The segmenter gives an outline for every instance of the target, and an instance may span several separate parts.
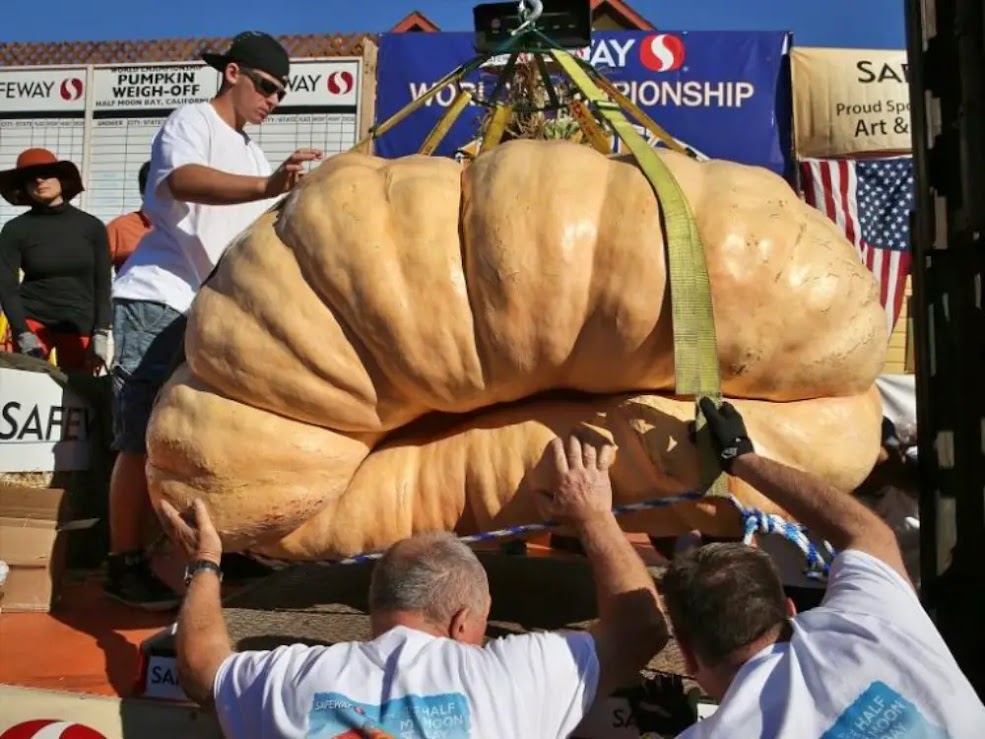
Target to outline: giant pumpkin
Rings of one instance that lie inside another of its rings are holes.
[[[182,505],[204,496],[227,546],[298,560],[349,555],[382,547],[417,530],[444,529],[467,533],[536,520],[532,491],[546,484],[545,448],[553,436],[578,429],[615,440],[620,448],[611,474],[618,503],[678,493],[698,483],[698,458],[686,431],[694,401],[674,398],[673,337],[663,238],[657,197],[636,163],[566,142],[516,141],[498,146],[466,166],[447,159],[415,156],[392,160],[352,152],[330,158],[236,240],[192,305],[187,329],[184,362],[160,393],[148,431],[148,473],[152,497]],[[782,179],[765,170],[723,161],[700,162],[661,150],[695,215],[709,270],[723,391],[745,415],[758,450],[851,490],[866,477],[878,455],[881,408],[874,382],[884,362],[888,334],[876,282],[833,223],[798,199]],[[665,536],[696,528],[719,534],[737,531],[738,519],[729,505],[710,500],[622,518],[625,528]],[[746,504],[778,510],[756,491],[731,479],[731,490]]]

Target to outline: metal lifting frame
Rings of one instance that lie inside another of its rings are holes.
[[[352,148],[360,151],[419,109],[449,84],[457,84],[493,57],[509,54],[509,60],[500,75],[490,99],[494,109],[479,152],[498,143],[502,138],[513,108],[497,100],[522,53],[534,56],[553,108],[561,108],[543,57],[547,56],[568,76],[585,100],[573,100],[568,107],[586,139],[597,149],[608,154],[608,140],[602,129],[607,125],[633,155],[655,192],[663,217],[672,312],[676,395],[694,397],[697,438],[701,462],[701,488],[714,495],[727,495],[726,480],[707,433],[701,433],[706,423],[697,401],[706,396],[719,405],[722,397],[711,294],[704,252],[694,219],[683,191],[661,158],[631,124],[622,110],[628,111],[642,126],[671,149],[692,156],[693,152],[669,135],[592,66],[571,54],[536,28],[537,1],[532,13],[521,1],[521,14],[526,13],[526,19],[502,45],[487,54],[480,54],[443,77],[423,95],[371,130],[369,135]],[[432,154],[473,98],[470,91],[461,88],[457,97],[428,135],[419,153]]]

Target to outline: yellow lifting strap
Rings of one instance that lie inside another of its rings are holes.
[[[482,140],[479,152],[485,151],[486,149],[494,147],[500,143],[505,132],[512,115],[513,110],[513,106],[507,103],[501,103],[496,105]]]
[[[616,103],[624,110],[628,111],[639,123],[658,139],[664,143],[668,148],[683,154],[688,154],[687,148],[678,142],[652,119],[629,98],[620,92],[613,83],[600,75],[596,81],[599,87]]]
[[[565,50],[552,50],[551,54],[581,92],[595,107],[631,152],[654,189],[663,213],[666,233],[666,250],[673,325],[675,372],[675,393],[695,397],[696,428],[700,432],[706,423],[696,401],[705,395],[717,403],[721,400],[720,375],[710,288],[704,252],[690,208],[681,188],[663,161],[629,122],[618,105],[608,99],[578,62]],[[699,433],[701,457],[702,481],[710,494],[726,495],[726,481],[706,434]]]
[[[410,103],[383,122],[371,128],[369,134],[352,146],[349,151],[356,152],[364,151],[368,152],[371,143],[421,108],[447,85],[453,83],[457,83],[468,71],[465,64],[449,73],[435,84],[426,92],[418,98]]]
[[[435,125],[419,149],[419,154],[431,155],[438,147],[458,118],[472,100],[472,94],[467,90],[461,89],[452,104]]]

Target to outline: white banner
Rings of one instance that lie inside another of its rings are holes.
[[[909,87],[909,75],[906,51],[798,47],[791,52],[795,146],[798,158],[840,157],[863,153],[905,152],[911,150]]]
[[[28,69],[4,68],[0,70],[0,114],[19,113],[30,113],[67,112],[84,113],[86,92],[86,68]]]
[[[357,106],[361,76],[360,69],[360,61],[356,59],[341,59],[337,60],[307,62],[299,60],[292,60],[290,77],[288,85],[289,91],[282,104],[292,108],[299,107]]]
[[[171,65],[137,65],[102,68],[95,68],[93,76],[93,106],[96,111],[113,110],[171,110],[185,104],[206,101],[212,98],[218,90],[219,75],[214,69],[203,64],[175,64]]]
[[[39,472],[84,470],[88,468],[90,449],[90,428],[95,419],[93,411],[83,399],[60,385],[47,374],[0,368],[0,472]]]

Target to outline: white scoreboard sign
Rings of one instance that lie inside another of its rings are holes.
[[[0,169],[11,167],[21,150],[35,145],[51,149],[58,157],[70,159],[81,169],[87,190],[73,203],[105,221],[139,208],[138,173],[143,163],[150,159],[152,141],[169,114],[178,106],[212,99],[220,85],[220,73],[199,62],[57,68],[0,68]],[[246,132],[260,145],[274,168],[298,147],[315,147],[329,155],[347,150],[359,140],[359,115],[362,98],[362,58],[292,59],[288,92],[281,104],[262,126],[248,127]],[[21,211],[0,203],[0,226]]]
[[[93,102],[94,114],[108,111],[137,110],[170,110],[185,104],[210,100],[218,90],[219,76],[215,70],[203,64],[180,64],[176,65],[136,65],[93,69]]]
[[[138,185],[138,174],[143,163],[149,159],[153,138],[171,112],[182,105],[207,101],[215,95],[219,86],[219,74],[213,69],[201,63],[165,65],[135,65],[93,68],[92,115],[89,156],[85,169],[87,188],[85,207],[87,211],[107,222],[120,214],[138,209],[142,203]]]
[[[361,96],[361,59],[341,59],[328,61],[292,61],[287,94],[281,104],[263,124],[250,132],[275,167],[298,147],[320,148],[328,155],[346,150],[358,142],[358,107]]]

